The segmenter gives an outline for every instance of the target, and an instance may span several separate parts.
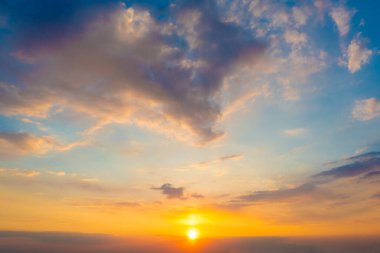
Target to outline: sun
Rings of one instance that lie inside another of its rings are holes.
[[[189,240],[196,240],[199,236],[199,230],[196,228],[189,228],[187,231],[187,236]]]

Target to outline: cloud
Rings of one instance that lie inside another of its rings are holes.
[[[174,187],[170,184],[169,183],[165,183],[160,187],[156,188],[156,187],[151,188],[154,190],[158,190],[169,199],[183,199],[184,197],[184,188],[182,187],[177,187],[179,188]]]
[[[310,9],[307,7],[294,7],[292,11],[293,12],[293,16],[296,23],[297,27],[300,27],[306,24],[311,13]]]
[[[19,156],[28,155],[44,155],[49,152],[52,151],[64,152],[79,146],[84,146],[89,144],[89,141],[87,140],[76,141],[71,143],[65,144],[59,142],[54,138],[50,136],[38,136],[30,133],[24,132],[0,132],[0,159],[7,159],[14,158]]]
[[[36,170],[30,170],[10,168],[0,168],[0,181],[2,185],[12,188],[22,189],[28,192],[32,191],[51,192],[59,191],[65,188],[65,193],[69,195],[71,191],[79,191],[90,192],[98,194],[119,193],[125,190],[124,188],[109,185],[97,180],[85,178],[74,174],[65,174],[48,171],[46,173]]]
[[[57,1],[46,0],[44,1],[33,1],[23,0],[9,1],[8,0],[0,2],[0,8],[8,23],[5,28],[14,31],[12,42],[18,46],[23,48],[28,47],[28,50],[35,50],[46,46],[50,47],[59,46],[67,42],[68,37],[77,36],[85,30],[89,20],[94,20],[100,15],[106,15],[111,9],[116,8],[120,2],[112,0],[94,0],[96,1],[80,0],[75,2]]]
[[[70,200],[65,201],[70,205],[80,207],[95,209],[106,210],[121,210],[140,206],[140,204],[141,203],[122,200],[117,200],[97,199],[96,199],[74,200]]]
[[[22,78],[10,83],[4,83],[0,86],[1,114],[12,116],[51,117],[57,109],[78,112],[96,121],[94,127],[83,131],[89,135],[113,123],[130,124],[193,144],[203,145],[220,140],[225,135],[220,123],[229,114],[243,108],[256,97],[272,95],[273,91],[281,91],[286,99],[298,99],[309,77],[326,67],[324,54],[308,41],[308,34],[302,29],[316,14],[314,5],[290,6],[274,1],[237,1],[233,4],[227,1],[184,1],[173,4],[169,1],[154,3],[150,1],[82,1],[53,3],[31,5],[30,1],[18,0],[16,4],[9,2],[3,9],[4,14],[10,20],[7,29],[11,31],[13,59],[30,67],[29,71],[22,71]],[[284,41],[291,44],[290,52],[284,45]],[[33,19],[37,12],[40,19]]]
[[[296,137],[304,135],[307,131],[305,128],[294,128],[292,129],[288,129],[283,131],[283,134],[290,137]]]
[[[312,176],[315,178],[326,178],[337,179],[342,178],[353,177],[365,174],[372,171],[378,170],[380,167],[380,152],[369,152],[361,155],[353,156],[345,160],[346,164],[336,167],[330,169],[317,174]]]
[[[40,175],[40,172],[39,172],[35,170],[24,170],[16,169],[0,168],[0,175],[12,176],[21,177],[25,177],[30,178],[35,177]]]
[[[372,179],[380,179],[380,170],[376,171],[374,171],[368,172],[365,176],[364,174],[363,179],[371,180]]]
[[[166,20],[156,20],[149,3],[127,6],[118,1],[108,1],[107,9],[103,7],[107,1],[99,1],[93,6],[86,1],[75,3],[61,2],[56,4],[50,3],[46,6],[38,4],[31,8],[29,1],[20,1],[25,4],[7,6],[6,13],[12,21],[8,29],[17,34],[29,36],[14,36],[16,56],[19,60],[38,66],[38,70],[25,75],[22,81],[28,85],[2,84],[3,101],[2,113],[6,115],[19,115],[47,117],[53,108],[69,108],[78,112],[84,113],[98,121],[96,129],[115,123],[136,124],[141,127],[173,137],[183,141],[192,141],[202,145],[220,139],[224,133],[215,127],[221,115],[221,105],[218,97],[224,77],[240,66],[246,64],[254,65],[265,51],[265,44],[258,42],[253,36],[247,36],[243,28],[224,22],[219,18],[214,1],[195,1],[176,5],[166,13],[173,18]],[[64,14],[54,15],[58,10],[65,10]],[[37,12],[40,19],[34,20]]]
[[[222,156],[218,159],[221,161],[230,160],[239,160],[243,158],[244,156],[244,154],[231,154],[229,155]]]
[[[316,0],[314,1],[314,5],[318,10],[319,14],[319,18],[323,17],[324,12],[329,8],[331,4],[329,0]]]
[[[233,209],[244,207],[255,206],[259,207],[263,205],[277,203],[283,203],[290,206],[290,208],[294,208],[294,202],[307,202],[308,207],[313,208],[313,203],[317,202],[321,205],[330,205],[339,200],[345,199],[345,203],[348,205],[353,203],[357,203],[361,200],[365,201],[369,198],[369,194],[377,189],[371,179],[375,179],[379,176],[380,162],[380,152],[370,152],[350,157],[339,162],[344,164],[316,174],[304,180],[304,182],[298,185],[271,190],[254,191],[250,193],[236,196],[220,205],[222,208]],[[359,187],[366,188],[368,192],[362,195],[360,193],[351,191],[353,185]]]
[[[10,85],[6,83],[0,82],[0,113],[4,115],[10,116],[17,115],[25,115],[37,117],[46,117],[49,110],[51,106],[51,101],[39,96],[37,92],[31,91],[26,92],[22,90],[18,87],[13,85]]]
[[[307,35],[294,30],[287,30],[284,35],[285,41],[290,44],[295,45],[293,46],[301,45],[307,42]]]
[[[350,29],[350,22],[354,12],[349,10],[343,6],[338,6],[340,7],[336,7],[331,10],[330,15],[333,20],[335,23],[338,29],[340,36],[344,36],[347,35]]]
[[[373,53],[373,51],[364,47],[363,44],[362,40],[358,37],[354,39],[353,39],[349,45],[347,51],[347,58],[348,56],[347,66],[348,70],[352,73],[354,73],[359,70],[365,64],[369,62],[369,58]]]
[[[311,183],[306,183],[296,187],[265,191],[256,191],[249,194],[240,196],[230,202],[230,204],[237,205],[250,205],[254,203],[267,202],[274,202],[283,201],[288,202],[292,200],[303,199],[303,200],[308,199],[316,200],[317,199],[329,197],[333,197],[334,195],[328,191],[321,188],[314,184],[310,182]]]
[[[192,165],[191,167],[193,167],[199,169],[204,169],[210,167],[210,166],[219,164],[223,162],[230,161],[235,161],[240,160],[244,158],[244,154],[240,153],[236,153],[238,154],[232,154],[221,156],[215,159],[211,160],[202,161]]]
[[[52,137],[46,136],[37,136],[27,133],[23,132],[19,133],[13,132],[0,132],[0,158],[4,159],[6,158],[10,158],[22,155],[31,154],[43,155],[53,148],[57,145],[56,141]]]
[[[355,103],[352,113],[353,118],[358,119],[356,120],[367,121],[376,118],[376,117],[380,116],[380,101],[374,98],[367,98],[369,99],[357,100]]]
[[[173,184],[167,183],[166,183],[159,187],[153,187],[150,189],[161,191],[161,193],[167,197],[169,199],[178,199],[185,200],[190,198],[199,199],[205,198],[203,197],[205,196],[198,193],[185,193],[185,188],[183,187],[175,187],[171,185]]]
[[[200,199],[206,197],[204,195],[196,193],[194,193],[192,194],[191,195],[192,198]]]
[[[65,171],[48,171],[48,174],[59,176],[65,176],[66,175]]]
[[[326,53],[309,41],[307,30],[303,29],[310,19],[314,18],[318,15],[316,8],[312,5],[290,6],[284,3],[277,1],[248,1],[238,0],[233,2],[227,1],[219,1],[223,3],[220,8],[224,11],[228,9],[225,19],[230,22],[245,26],[258,37],[269,40],[268,46],[265,56],[261,62],[260,68],[247,68],[245,72],[242,70],[234,75],[231,81],[231,90],[228,95],[230,96],[240,90],[240,96],[244,98],[252,90],[235,84],[248,83],[264,86],[264,84],[268,86],[271,95],[276,95],[277,91],[281,91],[284,99],[293,100],[299,99],[302,93],[310,88],[307,84],[310,77],[314,74],[322,70],[326,65]],[[291,44],[290,50],[283,42]]]

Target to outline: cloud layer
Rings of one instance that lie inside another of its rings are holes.
[[[337,7],[319,0],[314,4],[291,6],[273,1],[237,1],[233,4],[226,1],[164,1],[160,4],[149,1],[94,1],[56,2],[48,0],[36,3],[24,0],[1,2],[4,30],[11,34],[2,38],[7,46],[1,49],[7,53],[7,62],[16,66],[17,71],[7,73],[11,77],[0,80],[0,113],[8,117],[24,117],[49,118],[62,111],[70,111],[81,114],[95,121],[95,125],[83,132],[89,135],[108,125],[118,123],[135,125],[183,141],[204,145],[221,139],[225,135],[220,123],[231,113],[242,108],[256,97],[279,93],[287,100],[298,100],[309,78],[326,67],[326,52],[313,43],[305,27],[312,25],[311,17],[329,15],[337,25],[340,35],[344,36],[348,33],[353,12],[342,5]],[[357,38],[350,43],[347,50],[347,67],[352,72],[357,72],[373,53]]]
[[[227,208],[238,208],[250,206],[255,206],[259,207],[266,204],[271,205],[282,203],[289,206],[292,210],[295,208],[294,203],[302,203],[309,208],[313,209],[315,203],[328,206],[333,205],[342,201],[348,206],[352,204],[361,205],[374,197],[377,192],[376,182],[379,178],[380,168],[380,152],[370,152],[350,157],[341,161],[342,165],[328,169],[328,170],[313,175],[307,179],[302,184],[284,187],[279,189],[256,191],[236,197],[223,204]],[[352,185],[356,185],[356,187],[361,187],[366,190],[362,192],[353,191]],[[298,219],[303,218],[299,215]]]
[[[112,123],[131,123],[185,140],[196,139],[202,144],[218,139],[224,134],[214,128],[221,114],[218,98],[223,79],[236,67],[243,64],[255,64],[265,49],[265,45],[244,33],[242,28],[222,21],[218,15],[214,1],[207,2],[195,1],[177,5],[168,11],[172,18],[168,22],[159,21],[148,10],[133,6],[128,8],[120,2],[111,2],[104,8],[105,3],[91,4],[87,1],[80,1],[75,3],[43,4],[30,7],[27,0],[5,3],[9,20],[8,29],[16,34],[14,54],[18,60],[33,65],[38,69],[23,77],[23,85],[1,83],[2,113],[6,115],[23,115],[39,117],[46,117],[54,106],[71,109],[85,113],[97,119],[99,127]],[[58,13],[49,23],[43,21]],[[60,13],[63,8],[68,13]],[[34,18],[38,14],[41,20]]]

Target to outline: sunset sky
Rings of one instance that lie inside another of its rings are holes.
[[[380,2],[373,0],[354,1],[228,0],[0,0],[0,237],[4,236],[1,231],[52,231],[108,234],[118,236],[186,236],[188,229],[194,229],[203,238],[241,236],[324,236],[380,235]]]

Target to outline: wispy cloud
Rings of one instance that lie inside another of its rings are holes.
[[[296,187],[266,191],[259,191],[253,192],[249,194],[240,196],[236,199],[231,202],[236,204],[240,203],[244,205],[251,204],[258,202],[262,202],[285,201],[289,201],[293,199],[303,199],[308,198],[314,200],[319,198],[332,197],[333,195],[329,191],[321,189],[316,185],[312,183],[306,183]]]
[[[79,207],[84,208],[96,209],[104,211],[105,210],[109,211],[113,210],[117,211],[141,206],[141,203],[130,201],[121,200],[107,199],[65,199],[65,203],[69,204],[70,205]]]
[[[68,174],[61,172],[44,171],[36,170],[29,170],[10,168],[0,168],[0,181],[3,186],[21,189],[28,191],[32,190],[33,192],[38,191],[44,192],[47,191],[55,192],[65,188],[67,192],[76,191],[93,192],[91,193],[103,194],[116,193],[126,191],[123,188],[107,184],[99,180],[91,179],[78,175],[72,174]]]
[[[288,129],[283,131],[283,134],[290,137],[296,137],[304,135],[307,133],[307,129],[305,128],[295,128],[291,129]]]
[[[350,187],[341,189],[341,185],[355,184],[359,187],[365,187],[370,190],[364,195],[358,197],[364,200],[370,198],[371,193],[377,190],[372,180],[378,177],[380,166],[380,152],[370,152],[350,157],[341,161],[343,165],[331,168],[325,171],[316,174],[304,180],[304,182],[298,185],[271,190],[254,191],[250,193],[237,196],[223,204],[224,207],[231,208],[238,208],[256,205],[258,206],[271,203],[285,203],[291,206],[296,202],[309,203],[310,206],[317,201],[322,205],[332,201],[336,201],[345,199],[346,204],[352,204],[359,199],[353,200],[350,198],[356,194],[352,192]],[[346,181],[353,178],[353,181]]]
[[[221,161],[230,160],[239,160],[243,158],[245,156],[242,154],[233,154],[229,155],[222,156],[218,159]]]
[[[48,171],[49,174],[59,176],[65,176],[66,175],[65,171]]]
[[[365,175],[364,174],[363,179],[368,180],[376,179],[380,179],[380,170],[378,170],[377,171],[373,171],[369,172]],[[379,169],[380,169],[380,165],[379,164]]]
[[[20,156],[27,155],[44,155],[51,151],[55,151],[62,152],[67,151],[79,146],[85,146],[89,144],[89,140],[76,141],[71,143],[65,144],[62,143],[50,136],[44,135],[45,136],[40,136],[25,132],[0,132],[0,159],[4,159],[13,158]]]
[[[35,170],[26,170],[14,169],[4,168],[0,168],[0,175],[12,176],[21,177],[29,177],[27,178],[35,177],[40,175],[40,172],[39,172]]]
[[[193,164],[191,167],[202,169],[207,168],[211,166],[219,164],[223,162],[233,161],[237,161],[242,159],[244,158],[244,154],[242,153],[238,153],[234,154],[230,154],[221,156],[215,159],[203,161]]]
[[[352,113],[353,118],[364,121],[370,120],[380,116],[380,101],[375,98],[367,98],[369,99],[357,100],[355,103]]]
[[[331,17],[335,23],[338,29],[340,36],[344,36],[347,35],[350,30],[350,22],[352,17],[354,13],[353,11],[349,10],[345,7],[344,6],[340,6],[332,9],[332,11],[330,13]]]
[[[325,171],[317,174],[312,177],[316,178],[332,178],[336,179],[338,178],[353,177],[367,173],[371,171],[379,169],[380,165],[380,152],[371,152],[351,157],[347,159],[348,163],[341,166],[335,167]]]

